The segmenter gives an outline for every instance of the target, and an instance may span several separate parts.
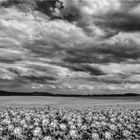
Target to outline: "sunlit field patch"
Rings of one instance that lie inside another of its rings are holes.
[[[82,107],[56,107],[48,105],[36,105],[5,105],[0,107],[0,139],[5,140],[64,140],[127,140],[140,140],[140,105],[120,105],[122,104],[114,105],[97,105]]]

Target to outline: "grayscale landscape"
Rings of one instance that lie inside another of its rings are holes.
[[[140,0],[0,0],[0,140],[140,140]]]

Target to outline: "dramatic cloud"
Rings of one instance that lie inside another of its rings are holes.
[[[101,18],[97,19],[96,24],[100,25],[103,28],[108,27],[112,29],[114,29],[120,31],[124,31],[128,32],[139,31],[140,29],[139,24],[140,26],[140,15],[135,15],[130,13],[118,12],[116,13],[107,13],[109,14],[102,16],[104,17],[99,17]]]
[[[139,13],[140,9],[140,0],[59,0],[31,0],[33,1],[25,0],[0,0],[0,63],[1,67],[0,74],[0,88],[5,90],[20,91],[31,91],[35,90],[44,91],[50,91],[58,93],[75,93],[86,94],[98,93],[101,91],[121,91],[123,92],[131,90],[140,90],[140,63],[140,15]]]

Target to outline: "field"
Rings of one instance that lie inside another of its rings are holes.
[[[133,103],[138,104],[140,103],[140,97],[107,97],[88,97],[83,98],[81,97],[54,97],[46,96],[48,97],[42,96],[0,96],[0,105],[17,104],[21,104],[25,105],[34,104],[46,105],[63,106],[88,106],[96,104],[135,104]]]
[[[4,96],[0,98],[0,140],[140,140],[140,97],[104,97],[89,98],[71,97],[46,97],[36,96],[32,97],[22,96]]]

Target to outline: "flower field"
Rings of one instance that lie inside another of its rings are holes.
[[[5,140],[140,140],[140,105],[95,105],[88,107],[71,107],[73,108],[67,107],[59,108],[46,105],[6,105],[0,107],[0,139]]]

